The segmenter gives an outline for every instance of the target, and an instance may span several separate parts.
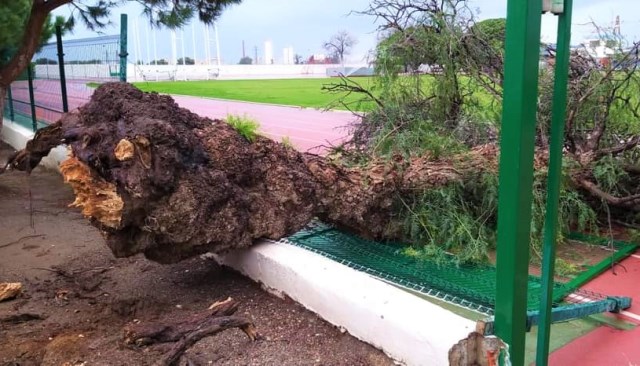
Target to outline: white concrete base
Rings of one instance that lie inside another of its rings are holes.
[[[28,141],[33,138],[34,134],[32,130],[4,118],[2,128],[0,132],[0,138],[11,146],[16,150],[23,149]],[[53,149],[52,150],[47,157],[43,158],[40,165],[46,168],[59,171],[59,164],[68,157],[69,149],[64,146],[60,146]]]
[[[395,360],[407,365],[426,365],[431,366],[448,365],[448,350],[475,329],[475,323],[407,292],[319,255],[295,246],[268,241],[264,241],[246,250],[236,251],[216,259],[223,264],[235,269],[265,286],[270,291],[287,295],[327,321],[346,330],[354,336],[382,350]],[[32,131],[5,119],[0,135],[2,139],[16,149],[22,149],[33,135]],[[48,168],[59,170],[59,163],[67,158],[68,148],[58,146],[41,163]]]
[[[237,270],[268,288],[285,294],[334,325],[345,328],[352,335],[382,350],[395,360],[408,365],[448,365],[448,350],[475,329],[474,322],[372,277],[319,255],[295,246],[268,241],[264,241],[246,250],[233,252],[218,258],[219,262]]]

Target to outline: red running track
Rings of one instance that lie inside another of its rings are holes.
[[[324,154],[327,146],[336,145],[343,141],[349,134],[347,127],[357,121],[357,117],[348,112],[330,111],[323,111],[304,108],[253,103],[183,96],[172,96],[179,105],[205,117],[214,118],[225,118],[228,114],[245,115],[258,121],[261,126],[260,130],[264,135],[280,142],[285,136],[300,151]],[[62,107],[60,85],[57,80],[34,80],[34,87],[35,100],[37,105],[36,112],[38,119],[51,123],[60,118]],[[69,80],[67,85],[69,108],[73,110],[87,102],[93,92],[92,88],[87,87],[85,81]],[[12,83],[13,100],[29,101],[27,81]],[[15,102],[14,109],[30,116],[29,104]]]
[[[325,112],[313,109],[243,102],[182,96],[173,96],[179,105],[203,116],[214,118],[225,118],[228,114],[239,115],[245,115],[254,119],[260,123],[262,133],[277,141],[281,141],[283,137],[288,137],[294,146],[301,151],[316,153],[322,153],[327,149],[323,147],[335,145],[343,141],[349,134],[347,127],[358,120],[353,114],[345,112],[329,111]]]
[[[587,284],[583,288],[592,291],[610,295],[632,297],[632,307],[618,314],[611,314],[611,316],[636,324],[635,328],[631,330],[620,330],[605,326],[601,326],[555,351],[550,355],[549,364],[556,366],[640,366],[640,250],[614,267],[615,273],[610,269]]]

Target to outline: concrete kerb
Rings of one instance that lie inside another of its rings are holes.
[[[352,335],[382,350],[395,360],[407,365],[448,365],[448,351],[452,346],[475,330],[475,322],[462,317],[400,289],[314,253],[289,245],[265,240],[246,250],[236,251],[217,258],[219,262],[235,269],[258,282],[271,291],[289,296],[327,321],[347,331]]]
[[[448,350],[475,329],[475,323],[428,301],[423,300],[407,292],[319,255],[291,245],[265,240],[247,249],[232,252],[223,256],[214,256],[219,263],[234,269],[260,283],[270,291],[280,295],[287,295],[332,324],[345,330],[355,337],[380,349],[394,359],[405,365],[448,365]],[[16,149],[22,149],[33,135],[31,130],[5,119],[1,134],[2,139]],[[68,148],[58,146],[41,162],[45,167],[59,171],[58,164],[68,156]]]

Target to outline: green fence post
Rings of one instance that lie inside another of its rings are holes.
[[[126,82],[127,78],[127,55],[128,57],[127,48],[127,20],[128,22],[127,14],[121,14],[121,19],[120,42],[120,51],[119,55],[120,59],[119,76],[121,82]]]
[[[509,345],[511,364],[524,365],[527,303],[528,274],[534,151],[540,45],[540,36],[542,0],[525,1],[519,0],[508,0],[506,34],[502,126],[501,130],[499,184],[497,261],[496,305],[495,310],[495,334]]]
[[[64,61],[64,57],[62,39],[62,30],[61,26],[56,26],[56,36],[57,50],[59,69],[61,89],[62,100],[63,106],[63,112],[68,112],[68,98],[66,86],[66,81]]]
[[[547,193],[542,270],[542,295],[539,312],[540,316],[536,353],[536,366],[546,366],[548,362],[551,316],[551,308],[553,304],[553,292],[556,251],[556,243],[558,220],[558,208],[562,175],[562,160],[567,98],[568,70],[569,66],[572,8],[572,0],[564,0],[564,10],[558,17],[557,43],[555,69],[551,127],[550,136],[548,176],[547,183]]]
[[[36,110],[34,92],[32,67],[30,62],[27,67],[28,84],[30,101],[30,105],[33,131],[36,132],[37,130],[37,125]]]
[[[9,110],[9,114],[11,121],[15,121],[15,116],[13,102],[12,94],[12,90],[11,85],[9,85],[7,91],[8,102]]]

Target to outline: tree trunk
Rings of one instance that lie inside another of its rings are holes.
[[[177,106],[171,97],[144,93],[125,83],[109,83],[98,87],[88,104],[66,115],[56,124],[40,130],[26,148],[10,160],[10,168],[30,171],[51,148],[64,143],[71,147],[72,156],[61,164],[62,175],[75,191],[76,199],[74,203],[92,223],[106,234],[108,245],[116,256],[123,257],[142,253],[150,259],[164,263],[174,262],[206,252],[222,252],[234,248],[248,247],[259,238],[279,239],[300,230],[315,217],[366,237],[377,239],[399,239],[402,234],[401,218],[397,217],[398,200],[426,190],[475,178],[480,171],[497,171],[498,149],[493,145],[482,146],[460,155],[439,159],[425,157],[372,162],[366,167],[349,168],[337,165],[319,156],[301,153],[261,136],[250,142],[224,121],[203,118]],[[537,168],[546,166],[546,154],[540,151],[536,156]]]
[[[68,0],[60,0],[56,1],[50,1],[47,3],[41,1],[33,2],[22,40],[21,39],[20,47],[7,63],[0,68],[0,85],[10,85],[29,64],[40,42],[40,37],[48,14],[54,9],[65,3],[71,2]]]
[[[3,124],[4,115],[5,99],[7,91],[7,87],[0,85],[0,131],[2,130]]]

